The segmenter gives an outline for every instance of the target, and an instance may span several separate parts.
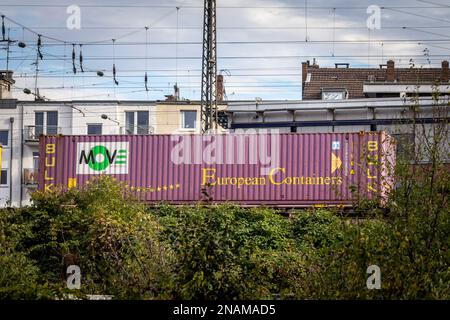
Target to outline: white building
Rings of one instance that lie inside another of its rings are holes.
[[[5,103],[6,100],[1,100],[0,129],[0,141],[3,146],[2,167],[2,178],[0,188],[0,206],[8,205],[17,206],[28,204],[29,200],[29,191],[35,190],[37,186],[37,171],[39,159],[39,134],[57,134],[72,135],[101,134],[148,133],[154,129],[148,124],[155,123],[155,104],[141,102],[137,103],[129,102],[125,104],[114,102],[45,102],[41,101],[29,102]]]
[[[44,134],[80,135],[95,134],[111,135],[130,134],[189,134],[200,133],[200,104],[187,101],[158,102],[136,101],[19,101],[12,99],[0,99],[0,142],[2,149],[0,192],[0,207],[7,206],[20,206],[29,204],[30,192],[36,190],[39,159],[39,135]]]
[[[400,154],[407,145],[418,146],[423,140],[421,134],[425,134],[429,138],[433,138],[433,129],[447,123],[447,128],[443,132],[447,134],[447,140],[442,142],[442,154],[450,164],[450,131],[448,127],[449,115],[449,96],[445,95],[436,100],[430,97],[423,97],[411,100],[411,98],[377,98],[326,100],[280,101],[230,102],[227,109],[229,116],[229,128],[231,132],[241,129],[274,129],[282,133],[320,133],[374,131],[385,131],[397,140],[397,150]],[[412,129],[413,121],[419,130],[414,133]]]

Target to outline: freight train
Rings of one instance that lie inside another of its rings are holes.
[[[57,188],[69,189],[85,185],[89,180],[100,175],[107,175],[125,183],[139,200],[150,204],[165,202],[177,205],[201,202],[213,203],[232,202],[247,206],[301,207],[320,206],[351,206],[356,198],[385,199],[393,185],[392,170],[395,160],[395,146],[392,138],[384,132],[358,132],[360,133],[262,134],[187,135],[115,135],[83,136],[40,136],[40,161],[38,187],[40,191],[51,192]]]

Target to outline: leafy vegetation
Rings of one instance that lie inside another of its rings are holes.
[[[395,193],[396,204],[391,206],[389,214],[366,218],[343,217],[339,213],[324,209],[292,212],[290,217],[284,217],[271,208],[244,208],[232,205],[176,207],[164,204],[148,209],[132,199],[123,189],[123,185],[103,176],[81,190],[50,194],[35,193],[33,207],[14,210],[3,210],[0,215],[0,299],[53,299],[69,293],[81,297],[87,294],[107,294],[119,299],[345,299],[450,299],[449,242],[448,180],[438,182],[440,201],[435,211],[437,218],[430,213],[430,204],[419,199],[411,205],[406,217],[403,208],[403,189],[399,188]],[[82,273],[81,290],[70,291],[66,287],[65,267],[72,264],[79,265]],[[366,286],[368,265],[378,265],[382,272],[382,290],[368,290]],[[427,195],[421,184],[415,191],[417,197]]]

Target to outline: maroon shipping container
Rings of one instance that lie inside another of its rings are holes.
[[[235,202],[245,205],[263,205],[293,207],[302,207],[316,205],[351,205],[356,196],[373,199],[379,196],[383,199],[392,185],[390,173],[395,157],[395,148],[391,138],[383,132],[360,133],[278,134],[181,135],[63,136],[42,136],[40,142],[39,190],[50,192],[56,187],[70,188],[84,185],[89,180],[98,175],[106,174],[126,183],[140,200],[152,203],[162,201],[178,204],[201,201],[220,202]]]

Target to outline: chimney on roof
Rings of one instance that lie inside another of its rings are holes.
[[[216,88],[217,102],[222,102],[224,99],[224,76],[220,74],[220,75],[217,76]]]
[[[308,71],[309,63],[309,61],[305,62],[302,62],[302,84],[304,84],[306,80]]]
[[[389,60],[388,62],[387,60],[386,80],[386,81],[393,82],[395,81],[395,63],[393,60]]]
[[[13,79],[13,71],[5,70],[0,70],[0,99],[11,99],[12,97],[11,89],[12,85],[16,82]]]
[[[441,82],[449,82],[449,62],[445,60],[446,61],[442,61],[441,79]]]

